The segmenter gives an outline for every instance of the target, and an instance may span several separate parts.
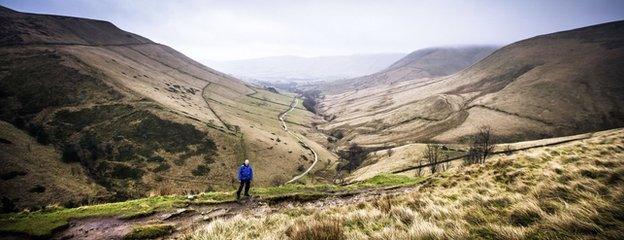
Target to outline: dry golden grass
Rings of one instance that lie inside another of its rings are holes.
[[[503,156],[490,159],[486,164],[469,166],[432,175],[421,186],[401,192],[366,198],[345,199],[339,204],[304,205],[283,208],[274,213],[256,215],[243,213],[229,219],[224,219],[209,223],[190,235],[189,239],[251,239],[328,239],[338,239],[342,238],[349,239],[617,239],[624,235],[624,132],[620,131],[556,147],[537,149],[509,156]]]
[[[415,141],[457,142],[464,137],[475,133],[474,127],[487,123],[506,141],[512,142],[517,140],[540,139],[546,136],[562,136],[623,126],[622,118],[607,115],[608,109],[620,109],[624,84],[612,73],[624,68],[624,48],[604,48],[622,40],[621,28],[624,22],[616,22],[535,37],[505,46],[482,60],[450,76],[429,78],[424,76],[402,79],[411,73],[402,71],[391,74],[382,72],[363,77],[364,80],[375,80],[363,85],[345,85],[342,92],[340,88],[324,89],[325,96],[320,103],[322,113],[335,116],[335,120],[318,125],[320,129],[330,131],[338,129],[347,130],[343,142],[353,141],[365,145],[392,143],[402,145]],[[592,79],[590,88],[596,91],[579,93],[579,89],[584,89],[585,79]]]

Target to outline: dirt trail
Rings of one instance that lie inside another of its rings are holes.
[[[243,212],[257,216],[262,216],[289,208],[305,205],[311,207],[322,208],[329,205],[333,206],[363,202],[382,195],[393,195],[413,191],[414,187],[390,187],[386,188],[368,189],[363,190],[328,193],[315,199],[299,198],[295,195],[269,199],[246,199],[242,203],[230,202],[216,204],[198,205],[190,204],[186,206],[169,211],[156,213],[132,219],[125,219],[117,217],[103,217],[79,219],[71,221],[68,227],[57,232],[52,239],[123,239],[124,236],[132,231],[132,227],[151,224],[165,224],[174,226],[175,230],[171,235],[164,237],[168,239],[182,239],[198,227],[218,219],[226,219]]]
[[[228,217],[248,209],[261,209],[261,202],[253,202],[248,204],[226,203],[211,205],[191,205],[170,211],[157,213],[147,216],[130,219],[125,219],[118,217],[105,217],[78,219],[71,221],[68,227],[63,230],[59,231],[54,235],[53,239],[122,239],[126,234],[130,233],[135,226],[154,224],[167,224],[175,227],[174,233],[166,238],[171,239],[180,238],[182,233],[188,232],[194,225],[205,222],[209,222],[217,218],[221,218]]]
[[[297,135],[293,132],[289,130],[286,124],[285,120],[284,120],[287,114],[295,109],[298,103],[298,99],[295,97],[293,97],[293,101],[290,106],[290,109],[283,113],[278,116],[279,120],[282,122],[282,126],[284,130],[297,139],[303,147],[309,150],[313,153],[314,157],[314,161],[311,166],[307,169],[301,174],[296,176],[290,180],[285,183],[289,183],[293,182],[299,179],[304,176],[310,171],[314,168],[318,161],[318,155],[316,151],[314,150],[302,140],[302,138]]]

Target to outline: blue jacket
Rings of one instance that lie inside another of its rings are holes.
[[[241,181],[248,181],[253,179],[253,171],[251,166],[243,164],[243,165],[240,166],[238,173],[238,179]]]

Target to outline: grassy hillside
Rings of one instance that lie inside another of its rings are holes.
[[[282,239],[617,239],[624,234],[624,149],[624,132],[620,131],[555,147],[536,149],[508,156],[498,156],[487,160],[486,164],[467,166],[432,175],[416,188],[385,194],[366,197],[328,200],[323,203],[292,205],[267,214],[242,213],[228,219],[219,219],[205,225],[189,235],[191,239],[235,238]]]
[[[474,132],[477,127],[486,123],[493,128],[501,141],[517,141],[569,135],[591,131],[603,130],[623,126],[624,85],[621,80],[624,75],[624,49],[621,44],[624,34],[624,22],[614,22],[535,37],[506,46],[466,69],[450,76],[415,80],[354,90],[338,94],[326,94],[321,101],[321,111],[324,115],[333,116],[331,122],[319,126],[328,132],[341,130],[346,134],[341,143],[351,141],[367,145],[377,144],[400,145],[412,142],[437,141],[444,142],[458,142]]]
[[[624,192],[624,130],[619,129],[594,135],[589,138],[547,147],[540,147],[508,155],[503,154],[491,157],[484,164],[460,165],[431,175],[409,176],[382,174],[367,180],[343,186],[328,184],[290,184],[278,187],[256,187],[251,190],[257,200],[244,204],[233,203],[233,192],[205,192],[191,198],[179,195],[157,196],[122,202],[85,206],[77,208],[50,207],[44,210],[0,215],[0,232],[9,235],[52,236],[59,237],[74,233],[87,237],[91,236],[112,237],[135,236],[157,232],[161,235],[194,239],[248,238],[273,239],[489,239],[616,239],[624,233],[624,204],[622,200]],[[81,227],[93,223],[108,231],[84,232]]]
[[[64,203],[68,206],[74,206],[91,202],[96,202],[110,197],[110,193],[104,188],[93,181],[79,163],[66,163],[59,161],[61,153],[50,146],[42,145],[22,131],[7,123],[0,121],[0,167],[2,171],[0,177],[0,190],[2,201],[0,205],[3,213],[34,206],[45,206],[57,203]]]
[[[334,94],[369,88],[395,84],[404,81],[427,78],[446,76],[451,75],[466,68],[484,58],[496,50],[496,47],[490,46],[468,46],[464,47],[450,47],[428,48],[415,51],[400,59],[385,69],[376,73],[356,78],[336,81],[320,85],[320,89],[327,93]]]
[[[0,16],[2,20],[0,46],[0,120],[7,122],[35,138],[39,144],[57,152],[50,160],[82,167],[83,175],[110,193],[103,198],[110,200],[176,193],[198,192],[210,189],[230,189],[234,186],[236,169],[245,158],[249,158],[257,171],[256,184],[267,185],[286,181],[311,164],[308,150],[299,145],[297,140],[281,129],[277,116],[288,108],[295,95],[273,93],[247,84],[206,67],[170,48],[134,34],[123,31],[108,22],[70,17],[21,13],[0,7]],[[309,132],[308,136],[323,139],[308,127],[314,115],[298,108],[288,118],[296,132]],[[25,197],[18,200],[19,206],[40,207],[53,203],[68,204],[65,200],[42,202]],[[44,165],[21,165],[16,171],[43,171]],[[317,144],[318,151],[323,153],[325,163],[334,162],[336,157]],[[28,161],[18,154],[13,161]],[[14,195],[11,189],[3,189],[3,194]],[[10,169],[0,169],[0,174],[7,174]],[[46,154],[37,150],[31,154]]]

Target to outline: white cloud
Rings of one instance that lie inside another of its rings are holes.
[[[277,0],[255,1],[237,0],[207,1],[195,0],[173,1],[137,0],[133,1],[117,0],[94,1],[84,0],[54,0],[46,1],[24,0],[0,0],[0,4],[20,10],[95,18],[109,20],[124,29],[173,47],[194,58],[219,60],[284,55],[314,56],[384,52],[409,52],[420,48],[444,45],[473,44],[506,44],[536,35],[620,19],[624,18],[624,1],[557,0],[543,1],[528,0],[516,1],[483,0],[479,1],[400,1],[351,0],[343,1],[320,0],[314,1],[297,1]]]

